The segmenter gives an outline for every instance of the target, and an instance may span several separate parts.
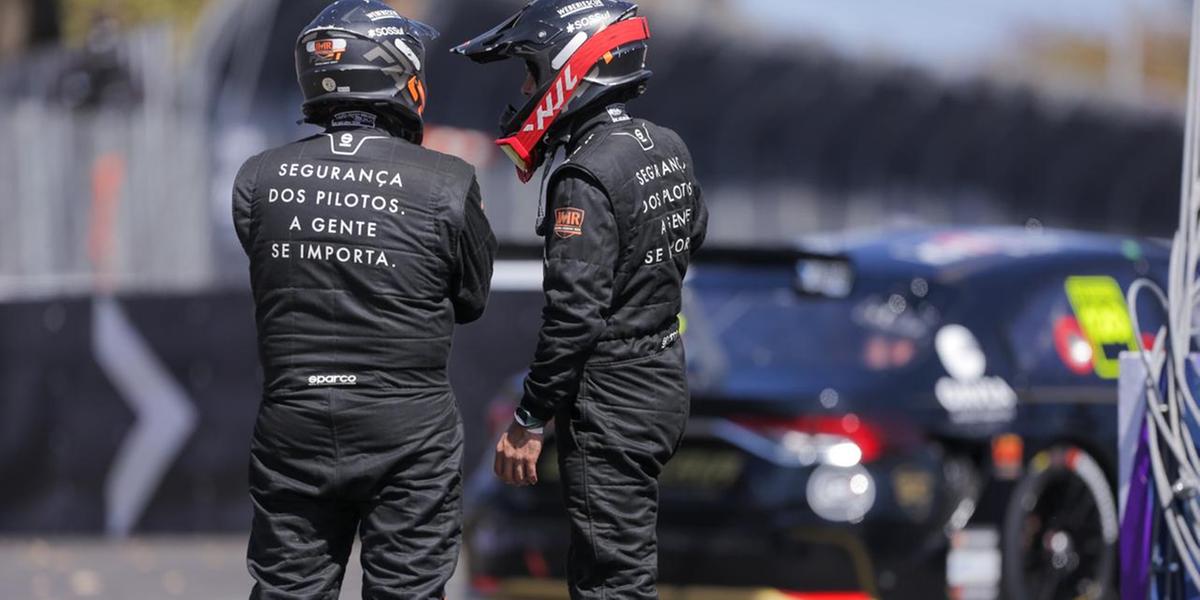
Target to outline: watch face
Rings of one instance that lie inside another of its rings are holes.
[[[514,416],[517,423],[523,427],[528,428],[540,427],[543,423],[541,421],[533,417],[530,412],[522,407],[518,407],[514,412]]]

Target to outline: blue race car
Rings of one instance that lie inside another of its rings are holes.
[[[688,281],[683,319],[693,398],[688,437],[661,479],[660,574],[662,598],[949,598],[1074,599],[1114,598],[1117,511],[1115,499],[1117,359],[1151,334],[1133,331],[1123,294],[1139,276],[1165,282],[1169,249],[1163,244],[1104,235],[1025,229],[989,228],[903,232],[769,251],[701,253]],[[532,488],[506,488],[490,476],[490,455],[472,483],[467,531],[468,559],[476,593],[495,598],[566,598],[563,580],[567,540],[552,440],[539,465],[542,483]],[[495,407],[496,425],[505,424],[515,393],[507,390]],[[1147,313],[1140,323],[1157,328],[1162,316]]]

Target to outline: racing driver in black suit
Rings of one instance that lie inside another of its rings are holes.
[[[682,439],[689,410],[683,343],[680,337],[681,288],[691,257],[703,241],[708,217],[688,149],[673,131],[628,115],[624,103],[642,94],[650,74],[644,66],[650,30],[634,4],[621,0],[535,0],[502,24],[454,50],[480,63],[513,58],[526,62],[525,107],[509,110],[502,120],[501,147],[517,165],[520,177],[527,182],[549,156],[564,155],[560,165],[546,164],[546,204],[540,214],[539,234],[545,238],[544,287],[546,303],[538,346],[513,424],[497,443],[495,471],[507,484],[534,485],[544,423],[555,418],[566,507],[572,525],[568,575],[572,598],[656,598],[658,477]]]
[[[249,258],[265,387],[251,447],[250,488],[254,512],[247,564],[255,582],[251,599],[326,600],[337,597],[355,534],[361,536],[365,599],[440,599],[457,562],[461,533],[462,427],[446,371],[454,325],[479,319],[486,305],[496,244],[483,210],[473,169],[459,159],[422,148],[425,42],[437,33],[376,0],[339,0],[327,8],[299,37],[295,55],[306,120],[325,128],[324,132],[251,158],[241,169],[234,188],[233,214],[238,236]]]

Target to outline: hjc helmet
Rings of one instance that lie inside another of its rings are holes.
[[[560,127],[585,108],[625,100],[641,94],[651,73],[645,67],[647,44],[650,35],[646,18],[637,17],[638,5],[622,0],[533,0],[520,11],[493,29],[457,47],[453,51],[483,63],[517,57],[525,62],[536,83],[537,90],[522,108],[509,107],[501,120],[501,139],[496,141],[515,164],[522,181],[528,181],[543,161],[548,147]]]
[[[378,0],[338,0],[326,8],[301,33],[295,49],[298,80],[305,99],[303,110],[306,121],[320,124],[326,122],[334,112],[350,107],[369,108],[414,135],[416,144],[421,142],[423,127],[422,117],[427,100],[424,77],[425,42],[437,38],[438,32],[426,24],[403,17],[388,5]]]

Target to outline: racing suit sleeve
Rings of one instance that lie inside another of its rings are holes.
[[[455,311],[456,323],[463,324],[475,321],[483,315],[489,295],[495,255],[497,250],[497,241],[482,207],[481,195],[477,181],[473,181],[465,203],[464,223],[457,241],[456,255],[459,263],[451,298]]]
[[[244,251],[249,255],[252,242],[252,233],[251,229],[253,197],[261,161],[260,155],[256,155],[245,162],[236,177],[234,184],[232,206],[235,230]]]
[[[541,421],[551,420],[557,406],[572,399],[577,392],[583,366],[606,324],[606,315],[612,303],[614,273],[620,250],[617,224],[610,201],[604,191],[582,176],[568,171],[552,188],[548,212],[554,226],[547,234],[543,284],[545,299],[538,344],[531,370],[525,381],[521,407]]]

